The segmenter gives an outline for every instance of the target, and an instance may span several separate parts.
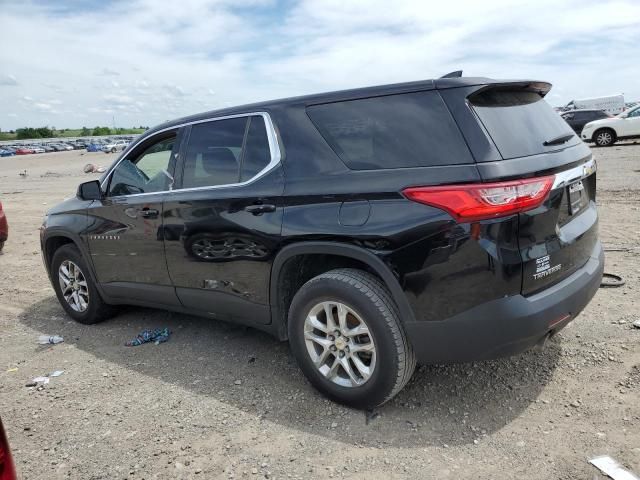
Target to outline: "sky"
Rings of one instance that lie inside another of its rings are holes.
[[[640,100],[640,0],[538,0],[530,3],[513,0],[463,0],[459,1],[391,0],[0,0],[0,129],[4,131],[25,126],[67,128],[102,125],[124,127],[158,124],[176,117],[251,102],[340,89],[434,78],[461,68],[465,76],[540,79],[555,85],[546,99],[553,105],[562,105],[575,98],[624,93],[626,100]]]

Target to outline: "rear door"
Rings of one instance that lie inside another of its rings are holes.
[[[270,319],[268,295],[271,262],[280,238],[283,211],[280,200],[284,185],[278,145],[268,114],[253,114],[202,122],[191,126],[176,177],[177,188],[167,196],[164,206],[164,236],[168,270],[180,301],[187,307],[205,312],[219,318],[246,323],[268,323]]]
[[[546,201],[538,208],[519,214],[519,248],[523,263],[522,294],[531,294],[569,276],[588,261],[598,244],[597,223],[598,218],[595,205],[596,167],[589,148],[576,136],[570,127],[543,99],[550,85],[531,82],[479,87],[445,92],[444,97],[453,108],[460,103],[460,95],[465,96],[465,102],[469,107],[467,114],[459,113],[457,119],[468,139],[478,126],[495,146],[498,151],[482,156],[476,155],[479,172],[485,182],[550,175],[554,176],[553,186]],[[469,142],[472,150],[476,149],[473,142]]]

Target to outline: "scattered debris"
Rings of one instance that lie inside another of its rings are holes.
[[[18,371],[18,368],[16,367],[12,368],[11,368],[7,370],[6,369],[6,373],[10,373]]]
[[[640,329],[640,319],[638,320],[637,320],[633,322],[633,326]]]
[[[44,385],[48,384],[50,380],[49,377],[45,376],[41,376],[33,379],[32,381],[38,383],[43,383]]]
[[[88,174],[89,173],[102,173],[107,170],[106,169],[105,167],[96,165],[91,163],[89,163],[85,165],[83,169],[84,173]]]
[[[29,383],[25,384],[25,387],[35,387],[37,386],[37,382],[33,382],[33,381],[31,382],[27,382]]]
[[[56,335],[51,336],[49,335],[40,335],[38,339],[38,343],[43,345],[46,344],[56,344],[61,343],[64,341],[63,337]]]
[[[623,286],[626,283],[621,276],[609,273],[604,273],[603,278],[600,285],[601,288],[615,288]]]
[[[57,178],[63,177],[65,175],[56,172],[48,171],[44,173],[46,174],[41,175],[41,178],[48,178],[52,177]]]
[[[139,334],[132,340],[125,343],[125,346],[138,346],[142,344],[154,341],[156,345],[167,341],[171,333],[167,327],[163,329],[149,330],[144,330]]]
[[[62,370],[58,370],[53,372],[48,376],[53,377],[57,377],[63,374],[65,372]]]
[[[640,480],[635,474],[625,469],[614,459],[608,456],[599,456],[588,461],[606,475],[614,480]]]
[[[242,381],[240,380],[235,380],[234,383],[234,385],[241,385],[242,383]]]
[[[21,178],[26,178],[28,176],[27,171],[27,170],[22,171],[24,172],[19,172],[19,176],[23,177]]]

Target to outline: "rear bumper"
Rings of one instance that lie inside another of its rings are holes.
[[[559,331],[578,315],[589,302],[599,288],[604,267],[604,253],[599,241],[586,264],[566,279],[536,294],[527,297],[516,295],[491,301],[478,306],[445,320],[411,322],[405,323],[406,332],[420,363],[451,363],[490,359],[519,353],[537,344],[549,334]]]

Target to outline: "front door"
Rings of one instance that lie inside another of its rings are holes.
[[[162,234],[162,212],[165,195],[172,188],[176,159],[181,133],[177,128],[150,137],[130,152],[117,165],[103,184],[106,191],[104,201],[94,201],[88,209],[88,228],[86,234],[93,264],[98,280],[107,294],[113,297],[170,305],[179,305],[167,271]]]
[[[212,315],[218,318],[247,323],[266,323],[270,321],[268,294],[271,263],[280,238],[283,211],[279,199],[284,185],[278,145],[267,114],[255,114],[199,123],[191,126],[176,173],[176,189],[166,196],[164,210],[164,236],[168,270],[177,294],[183,305]]]
[[[629,112],[627,117],[623,119],[619,133],[620,136],[640,136],[640,107],[637,108]]]

